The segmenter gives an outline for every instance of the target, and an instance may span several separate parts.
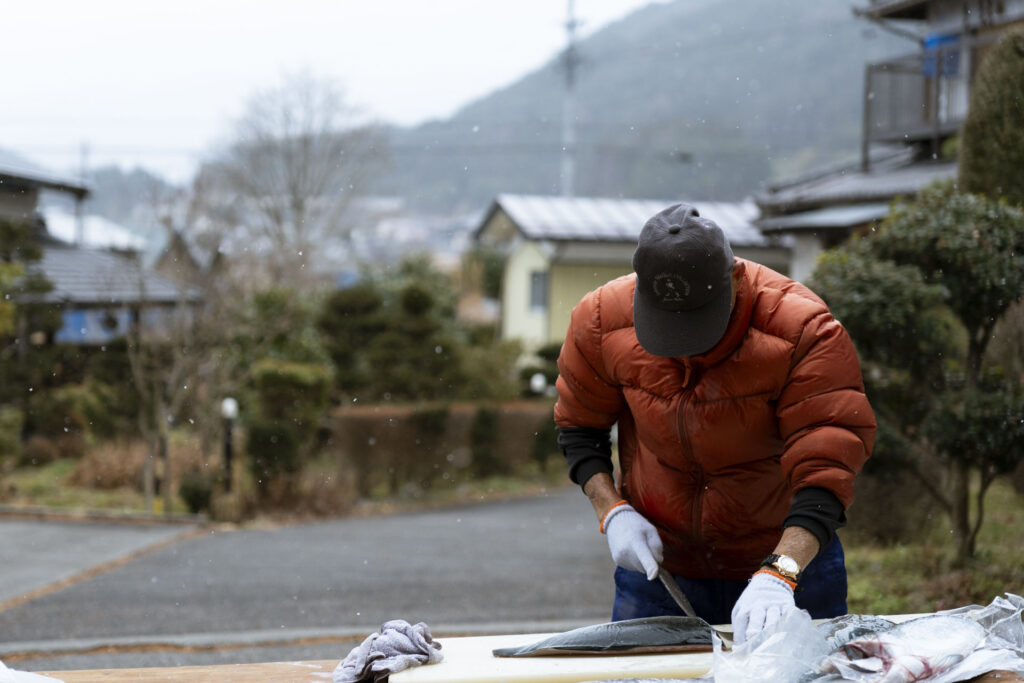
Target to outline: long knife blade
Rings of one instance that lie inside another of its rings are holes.
[[[658,577],[672,598],[688,617],[697,617],[694,609],[675,579],[665,568],[659,567]],[[726,649],[732,649],[733,645],[733,641],[731,632],[723,632],[722,630],[712,627],[712,631],[722,639],[723,645]]]
[[[676,603],[688,617],[697,617],[695,611],[689,601],[673,576],[664,568],[660,566],[658,577]]]

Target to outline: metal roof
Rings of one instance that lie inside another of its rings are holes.
[[[854,13],[858,15],[876,19],[926,19],[926,10],[928,3],[924,0],[871,0],[868,7],[854,7]]]
[[[796,213],[770,218],[764,218],[758,221],[759,228],[766,233],[784,232],[793,230],[843,228],[849,228],[884,218],[889,212],[889,203],[869,203],[865,204],[836,206],[818,210]]]
[[[73,178],[56,174],[35,165],[16,154],[7,150],[0,149],[0,190],[7,190],[16,192],[25,189],[48,189],[68,192],[80,198],[86,197],[91,191],[90,187],[78,178]]]
[[[147,246],[147,240],[129,229],[102,216],[94,214],[86,214],[79,217],[60,207],[49,206],[40,208],[39,212],[43,218],[49,235],[61,241],[90,248],[144,251]],[[79,221],[81,221],[81,232],[79,232]],[[80,236],[82,241],[76,242]]]
[[[185,297],[195,301],[199,294],[194,290],[183,292],[172,282],[140,267],[135,257],[111,251],[87,249],[72,246],[44,245],[42,259],[31,267],[41,272],[53,285],[53,290],[33,299],[37,301],[94,306],[113,306],[127,304],[173,304]]]
[[[867,172],[854,168],[845,169],[757,195],[756,202],[767,213],[790,212],[820,208],[838,204],[853,204],[888,201],[898,196],[915,195],[923,188],[937,181],[956,178],[957,169],[955,162],[909,162],[897,160],[892,163],[874,166]]]
[[[635,242],[645,222],[658,212],[681,200],[632,200],[622,199],[500,194],[478,228],[477,233],[488,223],[497,211],[503,211],[526,238],[534,240],[600,242]],[[715,221],[722,229],[731,244],[739,246],[764,246],[768,242],[754,224],[760,210],[751,199],[739,202],[687,202],[697,208],[700,215]]]

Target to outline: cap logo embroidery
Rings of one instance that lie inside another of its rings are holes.
[[[688,281],[672,273],[665,273],[654,276],[652,285],[654,293],[658,299],[662,304],[674,304],[683,303],[689,297],[691,288]]]

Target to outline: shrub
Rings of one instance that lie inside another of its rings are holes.
[[[449,413],[449,408],[444,405],[440,406],[429,406],[418,408],[412,413],[411,417],[414,428],[416,430],[418,437],[436,437],[444,434]]]
[[[499,417],[497,411],[489,407],[482,407],[477,411],[472,424],[470,434],[470,445],[472,457],[472,466],[475,476],[482,478],[498,475],[506,474],[509,468],[500,458],[497,446],[497,441]]]
[[[87,432],[100,437],[112,437],[132,432],[136,429],[135,416],[137,408],[137,394],[133,391],[129,394],[125,389],[97,381],[88,380],[77,389],[87,397],[83,402],[83,409],[88,422]]]
[[[209,511],[210,517],[218,522],[239,523],[246,519],[252,512],[252,501],[247,498],[244,493],[234,490],[230,491],[218,491],[212,494]]]
[[[248,424],[247,433],[246,449],[250,457],[250,470],[258,482],[263,483],[280,476],[293,474],[300,469],[299,448],[299,438],[295,424],[285,420],[269,420],[263,419]]]
[[[28,422],[30,432],[49,438],[55,438],[63,434],[73,433],[77,434],[86,432],[89,426],[91,413],[98,413],[99,409],[94,396],[82,385],[70,384],[47,391],[35,393],[29,403]]]
[[[250,468],[257,483],[256,489],[260,498],[267,502],[290,503],[297,473],[301,470],[303,461],[315,442],[318,423],[326,407],[331,376],[328,367],[316,363],[294,362],[267,358],[256,363],[252,370],[253,384],[257,394],[258,414],[249,420],[247,447]]]
[[[546,472],[549,459],[552,454],[560,454],[561,450],[557,442],[558,431],[553,419],[545,419],[540,422],[534,436],[533,447],[531,453],[533,459],[539,466],[542,472]]]
[[[489,347],[473,346],[464,350],[462,360],[464,375],[464,384],[461,397],[476,401],[497,401],[511,399],[519,393],[514,370],[515,362],[521,351],[521,346],[517,340],[501,342]]]
[[[556,362],[561,353],[562,342],[551,342],[539,348],[536,352],[537,356],[544,361],[552,364]]]
[[[0,405],[0,468],[6,462],[15,462],[19,460],[21,452],[21,435],[24,422],[24,416],[21,411],[13,406]]]
[[[519,377],[524,387],[523,394],[528,396],[536,394],[531,386],[532,377],[539,373],[545,378],[546,386],[550,388],[554,386],[558,376],[557,360],[561,352],[562,342],[554,342],[543,345],[535,351],[536,361],[520,369]]]
[[[183,474],[179,486],[179,494],[189,511],[194,514],[209,511],[216,483],[216,478],[210,474],[201,471],[189,470]]]
[[[252,371],[253,383],[257,391],[261,415],[266,418],[290,418],[302,426],[313,426],[326,407],[331,377],[329,369],[320,364],[264,359],[254,365]]]

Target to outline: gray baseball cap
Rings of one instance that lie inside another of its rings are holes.
[[[642,347],[651,354],[666,357],[681,357],[701,355],[715,346],[725,333],[731,315],[733,252],[722,230],[711,220],[701,217],[692,205],[674,204],[649,219],[642,229],[632,263],[637,276],[633,310],[635,332]]]

